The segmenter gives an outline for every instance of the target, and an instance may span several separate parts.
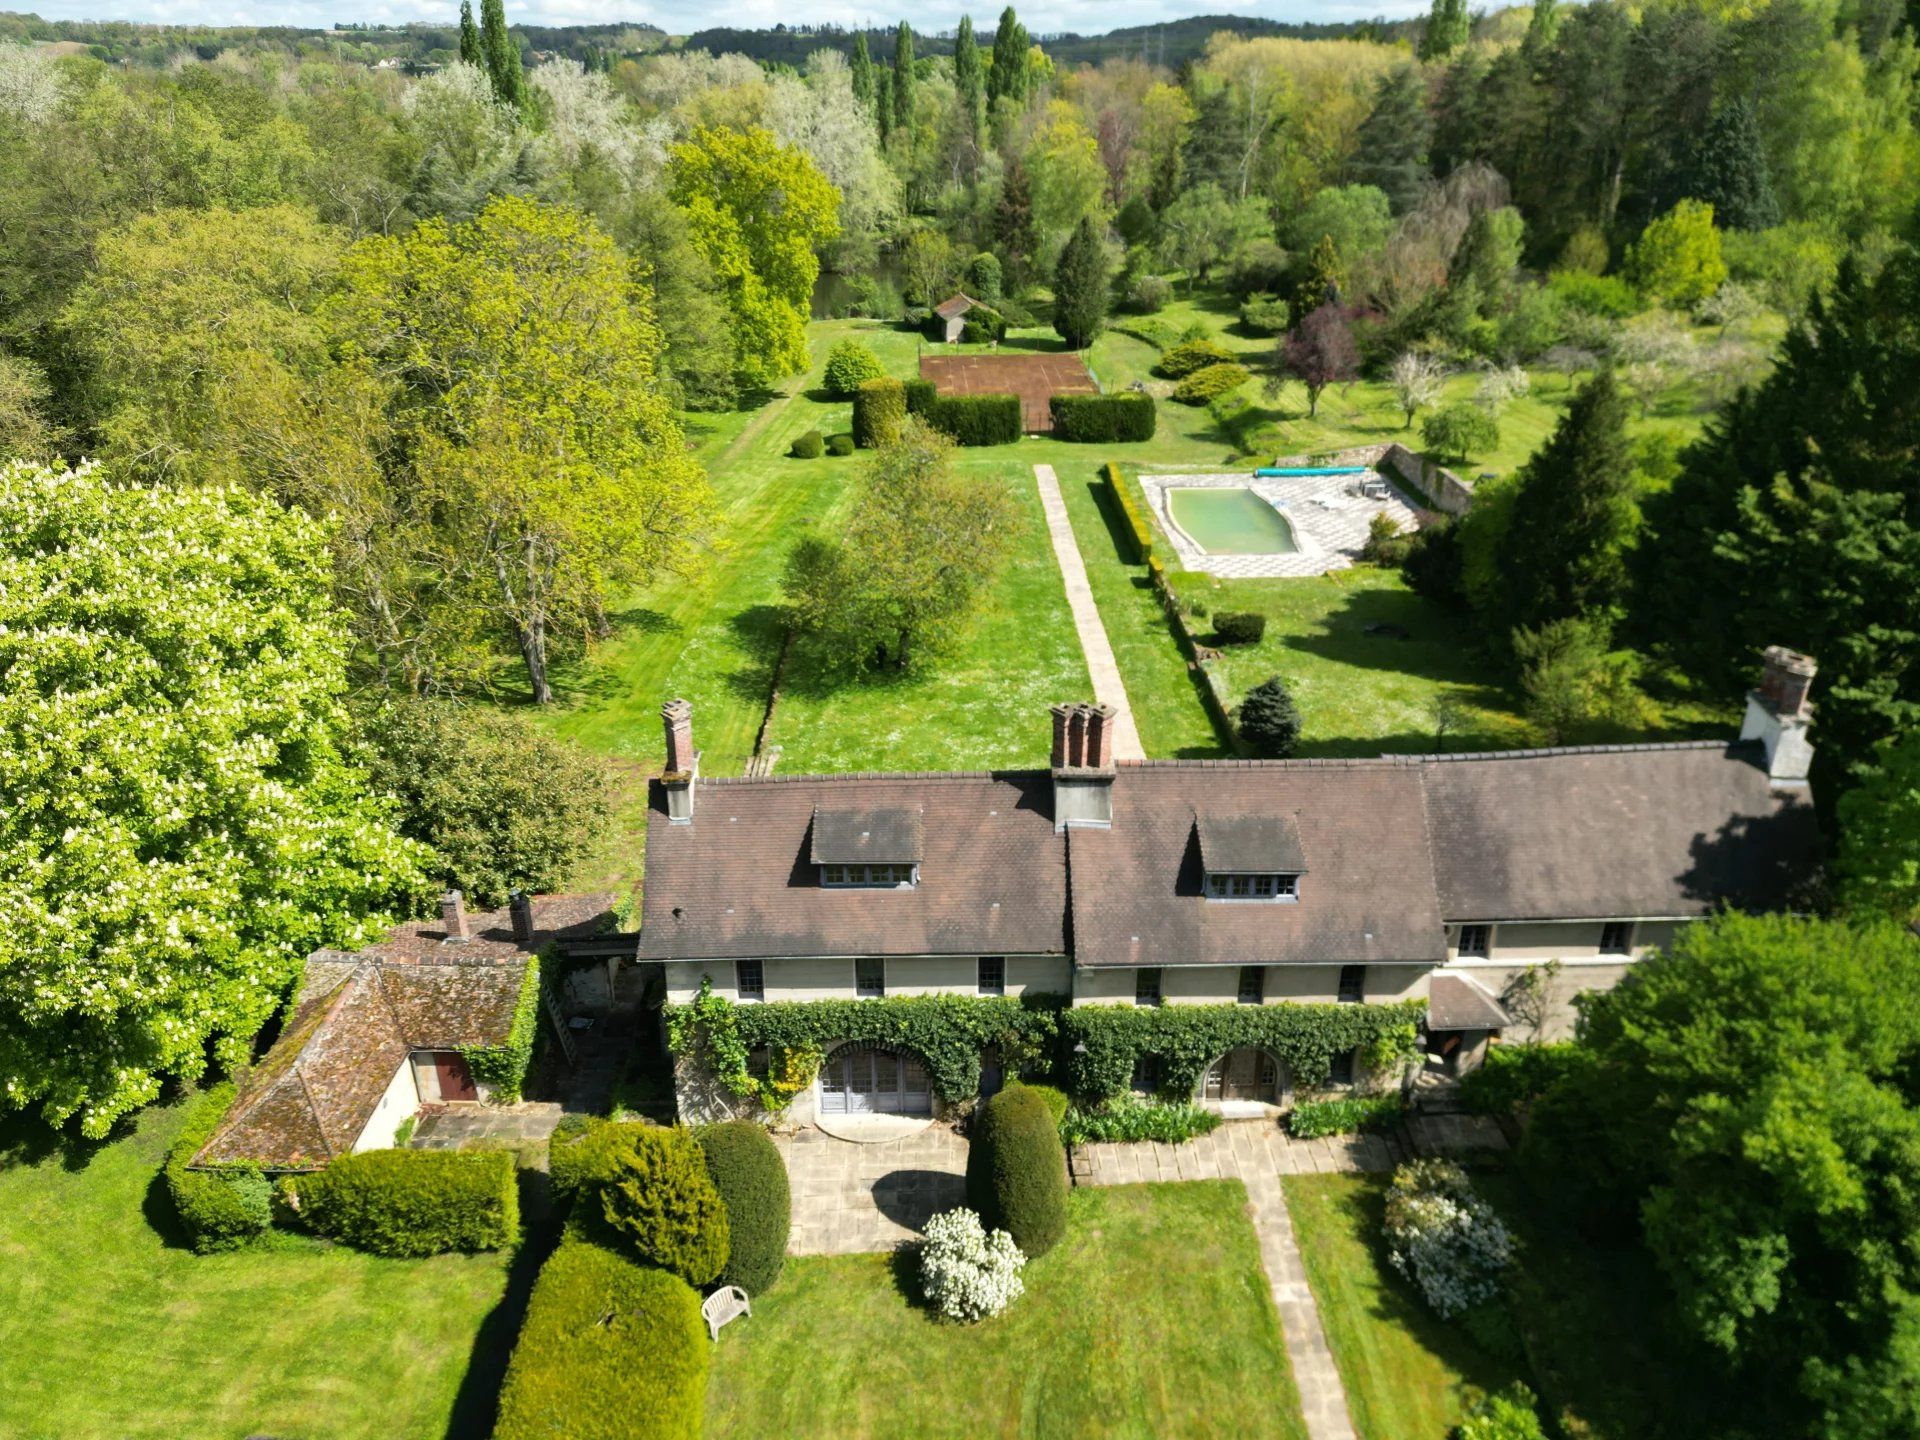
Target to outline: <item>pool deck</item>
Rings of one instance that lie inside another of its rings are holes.
[[[1143,475],[1138,478],[1144,494],[1185,569],[1224,578],[1305,578],[1351,567],[1364,547],[1374,515],[1390,514],[1405,532],[1416,526],[1415,508],[1387,475],[1368,477],[1349,475],[1254,478],[1251,472]],[[1188,488],[1243,488],[1276,505],[1287,518],[1299,549],[1291,554],[1212,554],[1204,550],[1172,519],[1167,492]],[[1353,491],[1361,478],[1386,479],[1390,496],[1384,500],[1363,498]]]

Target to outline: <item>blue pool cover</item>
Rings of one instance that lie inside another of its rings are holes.
[[[1303,468],[1281,468],[1269,467],[1257,468],[1253,473],[1256,478],[1272,478],[1296,476],[1325,476],[1370,473],[1369,467],[1357,466]]]

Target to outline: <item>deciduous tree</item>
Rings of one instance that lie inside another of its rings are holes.
[[[1841,833],[1837,868],[1842,899],[1850,911],[1865,916],[1891,916],[1909,925],[1920,923],[1920,734],[1920,729],[1882,743],[1856,782],[1837,802]]]
[[[1285,376],[1298,380],[1307,389],[1310,417],[1317,415],[1317,401],[1329,385],[1348,381],[1358,376],[1358,352],[1347,315],[1339,304],[1325,303],[1312,310],[1283,338],[1280,349],[1280,367]]]
[[[1650,223],[1627,253],[1627,272],[1643,292],[1678,307],[1689,309],[1714,293],[1727,277],[1712,205],[1697,200],[1683,199],[1664,215]]]

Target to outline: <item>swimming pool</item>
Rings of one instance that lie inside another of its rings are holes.
[[[1166,502],[1173,522],[1199,547],[1209,554],[1254,555],[1295,553],[1300,548],[1288,519],[1273,505],[1243,486],[1168,488]]]

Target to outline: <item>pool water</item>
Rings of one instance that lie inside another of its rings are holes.
[[[1288,520],[1274,506],[1245,487],[1190,487],[1168,489],[1167,501],[1173,521],[1204,551],[1211,554],[1266,555],[1297,552],[1299,547]]]

